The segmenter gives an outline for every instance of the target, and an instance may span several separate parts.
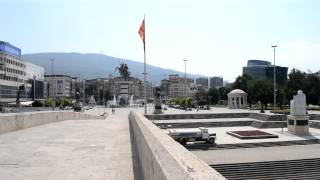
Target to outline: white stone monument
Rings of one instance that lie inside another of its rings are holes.
[[[287,123],[288,131],[294,134],[301,135],[307,134],[309,131],[309,116],[306,115],[306,97],[304,93],[300,90],[298,90],[298,94],[296,95],[294,95],[293,100],[290,101],[290,115],[287,116]]]

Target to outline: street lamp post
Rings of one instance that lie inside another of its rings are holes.
[[[183,95],[185,98],[187,93],[186,92],[187,86],[186,73],[186,64],[188,60],[184,59],[183,62],[184,60],[185,68],[184,81],[184,91]]]
[[[278,45],[272,45],[271,47],[273,48],[274,52],[274,70],[273,68],[274,76],[273,80],[274,78],[274,107],[273,108],[275,111],[276,107],[276,72],[275,57],[275,50],[277,46]]]
[[[33,75],[33,101],[35,101],[35,83],[36,77],[37,76]]]
[[[52,69],[51,74],[51,78],[52,86],[51,84],[52,88],[52,97],[54,101],[53,109],[55,109],[56,104],[55,101],[55,97],[54,86],[54,82],[53,77],[54,79],[53,70],[53,65],[54,59],[52,58],[50,59],[51,63],[51,71]]]

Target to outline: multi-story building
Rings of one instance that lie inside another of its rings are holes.
[[[171,81],[175,81],[179,79],[179,75],[177,74],[173,74],[169,75],[169,80]]]
[[[165,79],[161,80],[160,88],[161,92],[160,93],[163,99],[166,99],[172,97],[191,97],[194,95],[196,87],[194,84],[194,80],[190,78],[182,78],[175,74],[176,75],[169,75],[169,79]]]
[[[196,84],[199,90],[200,89],[204,90],[208,89],[208,78],[197,78],[196,80]]]
[[[108,85],[109,79],[105,78],[97,78],[95,79],[86,80],[85,82],[86,96],[87,97],[86,99],[90,98],[91,96],[94,97],[95,100],[97,104],[103,104],[108,100],[108,96],[110,95],[108,91]]]
[[[136,78],[132,77],[126,78],[121,77],[118,77],[114,78],[110,78],[108,81],[108,92],[109,90],[111,96],[116,96],[119,103],[120,101],[124,104],[128,104],[131,97],[135,100],[139,99],[143,100],[145,96],[144,93],[144,89],[145,85],[144,82]],[[153,87],[151,83],[147,82],[146,84],[147,92],[147,98],[152,98],[154,95],[153,91]]]
[[[78,91],[80,94],[81,90],[80,92],[80,87],[77,77],[72,77],[71,80],[70,96],[72,99],[76,99],[76,92]]]
[[[246,74],[250,76],[254,79],[262,79],[266,78],[266,67],[271,66],[271,63],[267,61],[261,60],[248,60],[247,65],[246,67],[243,67],[243,74]]]
[[[275,66],[276,78],[276,80],[277,84],[284,85],[288,78],[287,75],[288,77],[288,67]],[[270,66],[266,67],[266,77],[269,79],[273,79],[274,75],[274,68],[273,66]]]
[[[210,77],[210,88],[218,88],[223,86],[223,77],[215,76],[214,77]]]
[[[21,49],[18,48],[6,42],[0,41],[0,103],[16,102],[18,91],[20,85],[20,101],[30,100],[26,92],[27,81],[26,76],[26,66],[25,62],[21,59]]]
[[[56,99],[60,97],[65,97],[70,98],[72,89],[71,88],[72,79],[70,76],[64,75],[46,75],[44,76],[45,80],[45,84],[44,93],[46,98],[51,98]]]
[[[44,68],[40,66],[33,64],[29,62],[25,62],[26,66],[26,77],[28,84],[32,85],[31,86],[27,88],[27,92],[29,92],[29,97],[34,100],[43,100],[44,98]]]
[[[160,85],[160,95],[162,98],[163,99],[167,99],[169,95],[169,87],[172,82],[173,81],[171,81],[167,79],[162,79]]]
[[[273,79],[274,73],[274,67],[270,62],[262,60],[248,60],[247,65],[248,66],[243,67],[243,74],[246,74],[250,76],[254,79]],[[276,72],[276,79],[277,83],[283,85],[286,81],[287,79],[288,67],[275,66]]]

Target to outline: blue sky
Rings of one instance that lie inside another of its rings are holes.
[[[0,13],[1,17],[0,40],[7,41],[21,48],[23,53],[52,52],[63,52],[102,53],[109,55],[143,62],[143,46],[138,34],[138,30],[145,13],[146,16],[147,63],[152,65],[184,71],[184,65],[182,59],[188,59],[187,72],[209,76],[222,76],[227,80],[232,81],[242,73],[242,69],[248,59],[261,59],[273,61],[273,51],[270,46],[274,44],[278,45],[276,52],[276,64],[298,69],[316,71],[320,70],[320,1],[314,0],[203,0],[196,1],[192,0],[64,0],[0,0]]]

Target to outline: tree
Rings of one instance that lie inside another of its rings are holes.
[[[71,106],[72,105],[72,101],[71,100],[64,97],[60,97],[56,102],[56,105],[59,106]]]
[[[49,107],[53,107],[55,102],[52,98],[49,98],[46,102],[46,106]]]
[[[261,105],[262,110],[263,108],[263,104],[266,110],[267,108],[268,103],[269,103],[273,101],[273,82],[269,80],[256,80],[253,87],[254,95],[253,99],[260,101]]]
[[[235,81],[232,85],[231,88],[234,89],[240,89],[246,92],[247,92],[249,87],[249,83],[253,80],[252,77],[246,74],[245,74],[241,76],[238,76]]]
[[[198,105],[203,105],[208,104],[208,92],[203,90],[199,90],[201,91],[196,92],[194,96],[196,100]]]
[[[186,104],[189,108],[192,104],[192,98],[188,97],[187,99],[186,97]]]
[[[320,81],[319,77],[313,74],[309,74],[311,75],[307,75],[306,80],[306,90],[308,90],[304,93],[306,93],[306,98],[307,104],[318,105],[319,105],[320,95]]]
[[[212,97],[211,98],[211,100],[210,104],[217,104],[219,99],[219,90],[216,88],[210,88],[208,92],[208,96]]]
[[[255,80],[252,79],[252,77],[246,74],[243,75],[237,77],[235,82],[231,85],[232,89],[240,89],[244,91],[248,94],[247,99],[250,108],[251,110],[252,103],[256,102],[254,88]]]
[[[283,108],[281,107],[285,104],[288,104],[288,100],[286,99],[286,95],[284,87],[279,86],[277,89],[276,95],[277,101],[277,103],[280,108],[281,109]]]
[[[228,98],[227,94],[231,91],[231,89],[227,87],[221,87],[218,89],[219,93],[219,100],[227,100]]]
[[[306,83],[306,77],[305,73],[302,72],[296,69],[294,69],[288,74],[289,78],[285,86],[286,96],[287,100],[288,100],[292,99],[293,95],[295,95],[299,89],[300,90],[301,90],[305,92],[305,93],[307,92]]]
[[[185,106],[186,104],[186,99],[185,98],[181,98],[179,101],[179,105],[181,106]]]

